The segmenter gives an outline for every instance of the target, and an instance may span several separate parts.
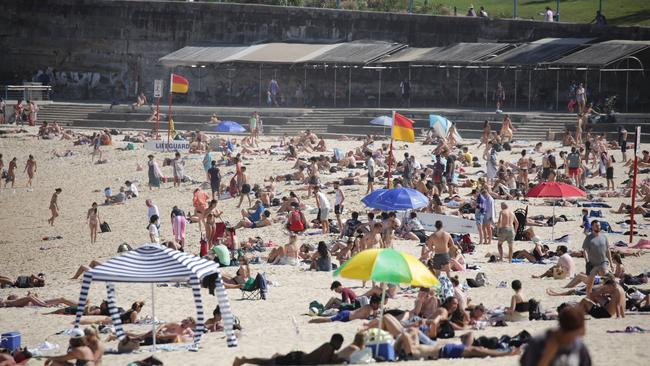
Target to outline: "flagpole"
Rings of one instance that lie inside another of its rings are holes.
[[[393,132],[395,116],[395,111],[392,112],[391,131],[391,141],[389,151],[388,169],[387,186],[388,190],[392,188],[391,176],[392,178],[391,172],[392,168],[393,150]]]
[[[172,116],[172,98],[173,94],[172,90],[173,84],[173,73],[170,74],[169,97],[169,102],[168,123],[168,135],[167,146],[169,146],[170,141],[170,137],[171,131],[170,131]]]

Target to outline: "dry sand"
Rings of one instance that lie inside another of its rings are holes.
[[[111,162],[103,165],[92,165],[89,147],[73,147],[70,141],[43,140],[23,136],[0,139],[0,149],[6,166],[12,157],[18,157],[19,171],[15,189],[0,189],[0,248],[2,255],[0,274],[14,278],[19,275],[46,272],[48,286],[35,290],[41,298],[64,297],[77,300],[81,281],[69,279],[78,267],[94,259],[102,261],[115,256],[117,246],[124,241],[134,245],[147,242],[145,199],[150,198],[158,205],[162,218],[162,237],[171,237],[171,226],[168,218],[173,204],[186,210],[191,207],[193,184],[185,184],[179,189],[167,184],[161,189],[148,190],[146,171],[136,171],[137,163],[146,166],[147,150],[117,151],[126,144],[118,141],[104,154]],[[328,340],[333,332],[342,332],[348,344],[361,323],[308,324],[307,307],[311,300],[325,301],[334,294],[329,291],[332,274],[311,272],[302,267],[253,265],[252,272],[263,271],[277,286],[271,286],[267,301],[241,301],[239,290],[228,290],[232,305],[243,326],[238,348],[227,348],[223,333],[204,335],[201,352],[174,351],[155,354],[168,365],[229,365],[236,356],[265,357],[298,349],[309,350]],[[547,298],[543,291],[549,287],[558,288],[567,281],[531,279],[531,275],[543,272],[549,266],[529,264],[487,264],[484,255],[486,251],[496,251],[496,243],[492,246],[479,246],[477,253],[467,258],[469,263],[479,264],[491,282],[490,286],[468,291],[473,302],[492,307],[508,305],[512,292],[509,288],[494,288],[499,281],[522,280],[525,296],[539,298],[545,308],[553,308],[565,301],[579,301],[579,296]],[[625,319],[589,320],[586,338],[595,365],[616,364],[640,365],[647,363],[648,334],[606,334],[606,329],[621,329],[633,324],[650,329],[650,316],[628,315]],[[72,316],[43,315],[53,309],[31,307],[0,309],[0,332],[20,330],[25,346],[34,347],[45,341],[60,344],[59,354],[65,350],[68,337],[54,334],[71,326]],[[100,217],[111,225],[112,232],[99,234],[98,243],[91,246],[85,217],[91,202],[103,202],[103,188],[109,186],[116,190],[126,179],[139,181],[140,197],[122,206],[99,206]],[[190,288],[156,288],[156,316],[167,321],[177,321],[195,314]],[[288,163],[279,161],[277,156],[257,156],[245,162],[252,182],[261,182],[263,177],[289,172]],[[117,304],[126,308],[134,300],[145,300],[144,316],[151,313],[151,294],[149,285],[117,284]],[[524,328],[535,335],[556,324],[551,321],[511,323],[506,327],[476,331],[475,335],[515,335]],[[279,223],[267,228],[239,231],[238,237],[259,236],[283,245],[287,239]],[[569,248],[580,248],[583,237],[578,221],[557,224],[555,235],[570,234]],[[64,188],[59,200],[61,215],[53,228],[47,224],[49,200],[56,186]],[[352,210],[365,210],[359,199],[366,190],[360,186],[345,186],[347,215]],[[38,164],[33,192],[25,189],[26,177],[22,172],[28,154],[34,154]],[[625,258],[624,262],[627,272],[634,274],[650,269],[650,254],[637,258]],[[120,365],[147,357],[149,353],[125,355],[105,355],[104,365]],[[241,217],[233,199],[219,202],[227,220],[234,223]],[[196,155],[187,160],[186,174],[198,178],[204,177],[200,156]],[[189,225],[187,237],[189,251],[198,253],[199,234],[197,225]],[[408,148],[420,162],[428,163],[430,147],[415,143]],[[92,284],[89,301],[97,305],[105,296],[104,284]],[[417,255],[420,249],[415,242],[395,240],[395,248]],[[392,307],[411,308],[414,298],[402,296],[388,304]],[[483,364],[483,360],[440,360],[436,364],[474,365]],[[579,220],[580,208],[563,206],[558,212]],[[346,149],[358,146],[360,142],[327,141],[330,146]],[[499,365],[518,365],[517,356],[487,361]],[[551,207],[536,205],[532,202],[530,213],[551,215]],[[209,312],[216,304],[216,299],[203,290],[204,305]],[[67,158],[53,158],[52,151],[64,152],[68,148],[80,154]],[[1,289],[2,299],[10,294],[27,295],[28,289]],[[543,239],[550,239],[550,228],[534,228]],[[605,210],[607,218],[612,224],[624,217]],[[616,163],[617,184],[624,179],[622,164]],[[501,151],[499,159],[514,160],[519,156]],[[322,236],[308,236],[299,240],[315,244]],[[280,184],[280,190],[285,194],[299,186]],[[126,329],[145,332],[151,327],[130,325]],[[532,248],[531,242],[516,242],[516,249]],[[460,278],[475,277],[476,271],[458,273]],[[61,240],[41,241],[41,237],[61,235]],[[358,289],[360,283],[343,279],[344,284]],[[609,234],[610,242],[627,239],[619,235]],[[324,182],[333,180],[340,174],[323,176]],[[557,143],[545,142],[545,148],[559,148]],[[159,162],[172,154],[156,153]],[[606,183],[603,178],[593,178],[589,183]],[[512,202],[512,209],[525,206],[523,202]],[[608,199],[617,208],[622,199]],[[578,270],[584,267],[583,260],[577,259]],[[168,167],[163,169],[166,175],[172,175]],[[534,154],[536,161],[541,162],[540,154]],[[223,271],[232,275],[234,267]],[[234,170],[228,166],[221,174]],[[271,145],[269,136],[263,146]],[[397,149],[396,155],[401,156],[404,151]],[[29,365],[42,363],[34,359]]]

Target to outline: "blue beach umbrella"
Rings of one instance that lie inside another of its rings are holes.
[[[430,127],[434,130],[439,137],[447,138],[449,130],[452,124],[452,122],[445,117],[439,115],[429,114],[429,123]],[[461,142],[462,138],[457,130],[454,136],[457,142]]]
[[[366,206],[386,211],[392,210],[401,211],[420,208],[427,206],[429,202],[428,198],[423,194],[413,189],[401,187],[400,188],[386,189],[376,191],[365,197],[361,200]]]
[[[233,133],[239,133],[246,132],[246,129],[239,124],[239,123],[232,121],[223,121],[219,123],[219,124],[215,126],[213,130],[216,132]]]

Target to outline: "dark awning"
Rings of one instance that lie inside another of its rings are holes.
[[[592,38],[547,38],[519,46],[514,49],[504,53],[487,61],[487,63],[492,64],[521,65],[535,65],[556,60],[579,48],[584,45],[593,40]]]
[[[231,56],[245,50],[249,46],[237,45],[219,45],[221,46],[201,47],[188,46],[171,53],[159,59],[162,64],[166,66],[186,66],[219,63]]]
[[[650,48],[650,41],[633,41],[616,40],[612,41],[608,41],[592,45],[584,49],[549,63],[549,65],[558,66],[582,66],[603,67],[624,59],[644,50]]]
[[[376,41],[352,41],[354,42],[343,43],[318,55],[314,55],[308,62],[313,63],[326,63],[349,64],[368,64],[408,46],[399,43]]]

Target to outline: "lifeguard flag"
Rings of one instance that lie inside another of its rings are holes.
[[[401,141],[410,142],[414,142],[414,136],[413,121],[403,116],[398,113],[394,112],[393,116],[392,137],[394,140]]]
[[[182,93],[184,94],[188,92],[189,87],[189,83],[187,79],[181,76],[172,73],[171,76],[171,92],[174,93]]]

